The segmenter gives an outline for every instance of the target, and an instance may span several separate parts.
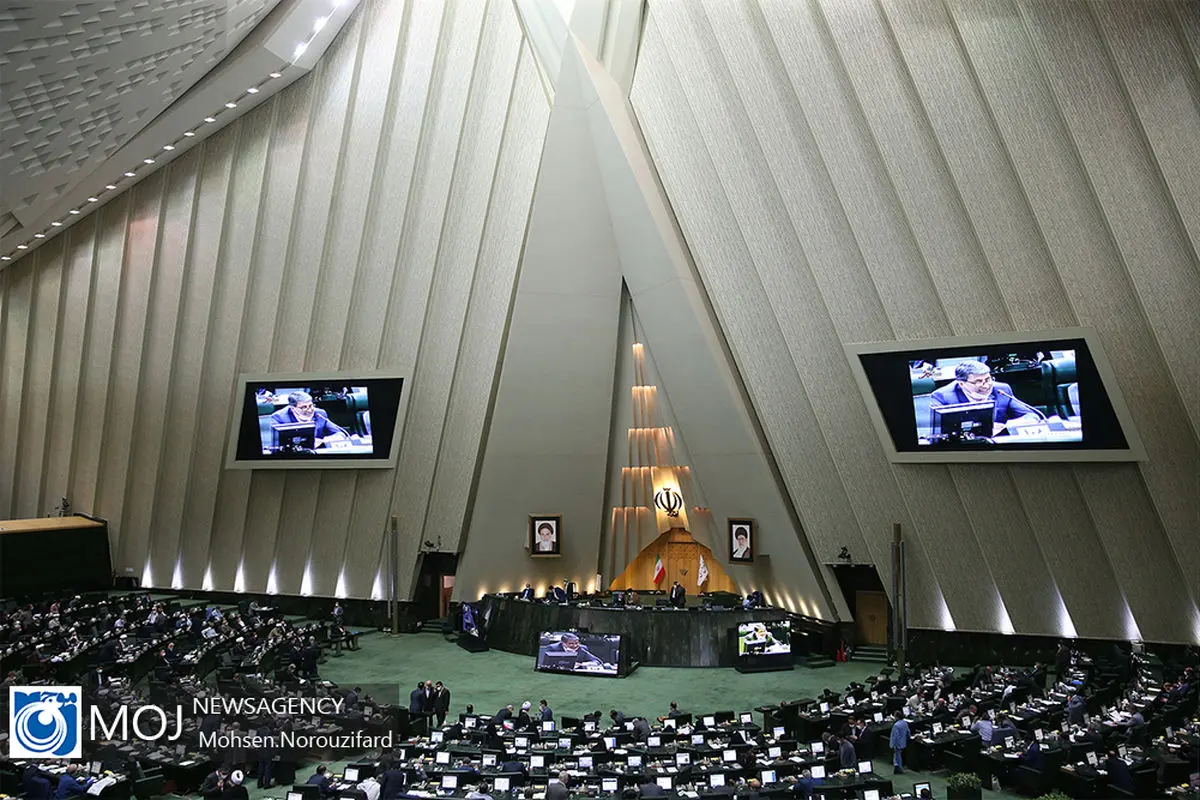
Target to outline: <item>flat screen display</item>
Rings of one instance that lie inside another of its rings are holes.
[[[239,381],[227,466],[242,468],[388,467],[394,464],[397,422],[403,379],[399,377],[318,373],[296,376],[243,376]]]
[[[738,657],[749,656],[791,654],[791,641],[790,620],[739,623],[737,631]]]
[[[1100,348],[1086,331],[1075,329],[1052,335],[1009,335],[873,345],[852,345],[847,348],[856,375],[867,390],[868,406],[893,461],[1137,460],[1142,451]]]
[[[621,636],[614,634],[598,634],[553,631],[540,633],[536,667],[538,671],[561,672],[617,676],[620,660]]]

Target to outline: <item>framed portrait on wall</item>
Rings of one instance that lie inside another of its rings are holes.
[[[529,529],[529,547],[530,555],[534,557],[543,556],[557,556],[561,554],[561,527],[562,519],[561,515],[531,515]]]
[[[728,518],[729,560],[733,563],[750,563],[754,561],[755,543],[755,531],[754,520],[742,518],[738,519]]]

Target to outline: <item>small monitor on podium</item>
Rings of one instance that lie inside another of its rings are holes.
[[[353,783],[359,783],[359,769],[354,766],[348,766],[344,769],[344,773],[343,777],[345,781]]]
[[[826,770],[824,765],[815,765],[811,767],[811,774],[813,778],[822,779],[826,778]]]

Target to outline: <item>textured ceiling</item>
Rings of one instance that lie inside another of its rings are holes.
[[[0,233],[30,221],[99,165],[212,69],[280,0],[174,0],[168,3],[148,0],[30,0],[6,3],[0,10],[0,191]]]

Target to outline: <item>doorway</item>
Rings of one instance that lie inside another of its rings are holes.
[[[447,618],[455,583],[455,576],[452,574],[441,574],[440,579],[441,589],[439,601],[439,618],[443,619]]]
[[[887,646],[888,642],[888,598],[884,592],[858,590],[856,594],[855,613],[855,621],[858,644]]]

